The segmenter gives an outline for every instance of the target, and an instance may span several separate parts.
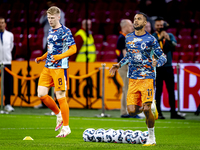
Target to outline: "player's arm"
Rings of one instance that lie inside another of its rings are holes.
[[[165,55],[159,45],[158,41],[154,38],[154,40],[152,44],[153,55],[155,55],[157,59],[155,60],[153,56],[153,59],[152,57],[153,62],[152,63],[152,67],[155,63],[155,61],[156,61],[156,67],[159,67],[164,65],[167,61],[166,55]]]
[[[174,35],[170,33],[168,33],[169,35],[170,40],[169,41],[170,46],[173,47],[177,46],[177,42]]]
[[[47,58],[47,51],[46,53],[41,56],[42,57],[37,57],[35,60],[36,63],[38,63],[43,60]]]
[[[118,63],[113,65],[109,71],[110,74],[113,75],[114,75],[117,70],[129,62],[129,58],[128,60],[129,56],[129,52],[126,52],[125,57],[121,59],[122,60]]]
[[[75,44],[71,46],[70,46],[68,50],[65,52],[61,54],[55,55],[53,55],[55,61],[58,60],[62,59],[66,57],[68,57],[76,53],[77,52],[77,48]]]

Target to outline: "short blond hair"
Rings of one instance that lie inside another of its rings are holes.
[[[60,12],[61,12],[59,8],[55,6],[51,6],[53,7],[50,7],[47,11],[48,14],[52,15],[56,14],[60,14]]]

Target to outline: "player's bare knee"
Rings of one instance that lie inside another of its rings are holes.
[[[67,92],[63,91],[56,91],[56,98],[59,99],[65,97],[66,94],[65,93]]]
[[[40,99],[43,95],[44,96],[48,94],[48,88],[47,87],[39,86],[38,85],[37,94],[38,92],[38,96]]]
[[[38,97],[40,98],[44,96],[45,95],[47,95],[38,90]]]

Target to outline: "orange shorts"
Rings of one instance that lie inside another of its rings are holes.
[[[154,91],[153,84],[153,79],[129,79],[129,84],[127,96],[127,105],[135,105],[142,106],[143,103],[148,102],[152,102],[153,98]]]
[[[38,85],[40,86],[51,87],[55,86],[55,91],[67,90],[69,81],[68,69],[51,69],[44,67],[40,76]]]

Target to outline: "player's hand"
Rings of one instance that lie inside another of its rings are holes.
[[[152,67],[156,67],[157,63],[156,59],[154,58],[154,54],[152,57]]]
[[[112,75],[116,74],[115,73],[118,69],[119,67],[120,69],[120,64],[118,63],[119,64],[114,64],[109,71],[110,74]]]
[[[38,65],[40,62],[39,58],[37,57],[35,60],[35,61]]]

